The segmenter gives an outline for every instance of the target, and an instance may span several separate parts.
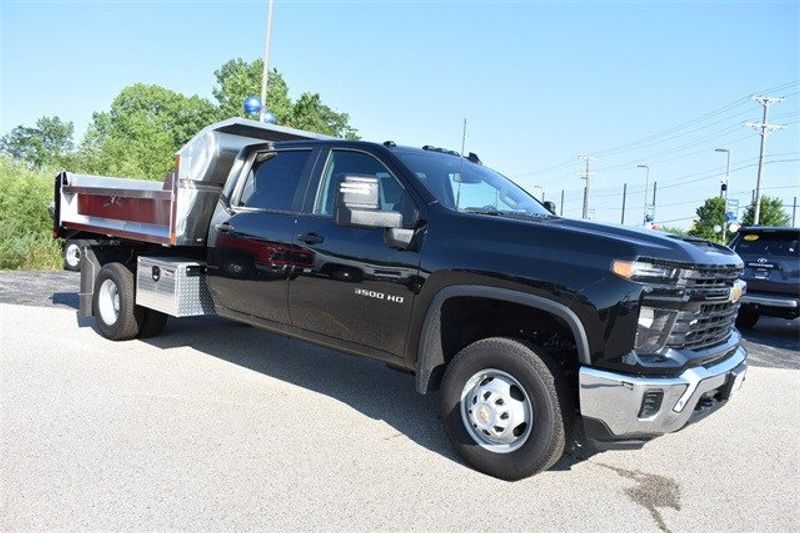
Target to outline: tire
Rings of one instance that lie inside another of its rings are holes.
[[[116,341],[133,339],[139,334],[145,321],[146,309],[135,305],[135,290],[133,273],[122,264],[117,262],[111,262],[102,267],[96,279],[93,300],[93,313],[96,319],[96,328],[103,337]]]
[[[70,271],[80,271],[83,251],[82,252],[83,241],[69,239],[64,242],[62,249],[63,269]]]
[[[446,432],[453,446],[469,465],[486,474],[509,481],[526,478],[550,467],[560,459],[570,438],[575,417],[574,400],[556,364],[544,355],[540,355],[524,343],[513,339],[496,337],[476,341],[460,351],[448,365],[443,379],[441,413]],[[519,404],[524,404],[527,397],[531,416],[529,427],[519,423],[521,417],[512,415],[504,420],[512,420],[504,433],[505,438],[516,438],[515,443],[495,445],[491,436],[484,438],[479,436],[487,432],[475,423],[488,422],[496,430],[496,423],[504,416],[501,410],[516,402],[515,413],[520,414]],[[511,380],[521,386],[514,392],[514,385],[507,389],[511,396],[491,393],[486,401],[484,387],[503,389]],[[469,409],[470,403],[482,396],[484,401],[471,404],[481,408]],[[495,375],[492,379],[484,378],[486,372]],[[509,434],[512,425],[515,429]]]
[[[144,308],[144,318],[138,334],[136,338],[149,338],[157,336],[161,333],[167,321],[168,315],[155,310]]]
[[[742,306],[739,311],[736,320],[736,327],[744,329],[750,329],[754,328],[760,318],[760,314],[758,310],[749,306]]]

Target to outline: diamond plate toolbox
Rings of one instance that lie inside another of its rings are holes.
[[[190,259],[173,257],[152,257],[138,256],[136,292],[136,304],[177,317],[183,317],[215,314],[213,302],[206,283],[206,266],[204,262]]]

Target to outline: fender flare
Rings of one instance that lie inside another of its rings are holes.
[[[463,285],[455,285],[443,289],[437,292],[427,310],[420,338],[416,363],[416,390],[423,395],[427,392],[434,369],[445,364],[441,343],[441,308],[448,299],[455,297],[474,297],[498,300],[519,304],[553,314],[566,322],[575,338],[579,361],[583,364],[590,364],[590,355],[588,339],[584,328],[577,315],[565,305],[543,297],[514,290],[487,286]]]

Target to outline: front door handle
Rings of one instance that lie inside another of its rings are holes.
[[[297,236],[297,240],[306,244],[319,244],[324,241],[324,237],[315,233],[307,233],[305,234],[301,234]]]
[[[233,231],[233,227],[231,224],[227,223],[220,223],[215,226],[216,229],[221,232],[228,232]]]

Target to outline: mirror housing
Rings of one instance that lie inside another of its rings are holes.
[[[334,216],[335,222],[340,225],[364,228],[402,228],[403,222],[402,214],[398,212],[380,210],[380,182],[377,177],[366,175],[347,175],[340,183],[337,193]]]
[[[554,215],[556,215],[556,206],[554,202],[550,201],[545,201],[544,203],[543,201],[543,206],[550,212]]]

